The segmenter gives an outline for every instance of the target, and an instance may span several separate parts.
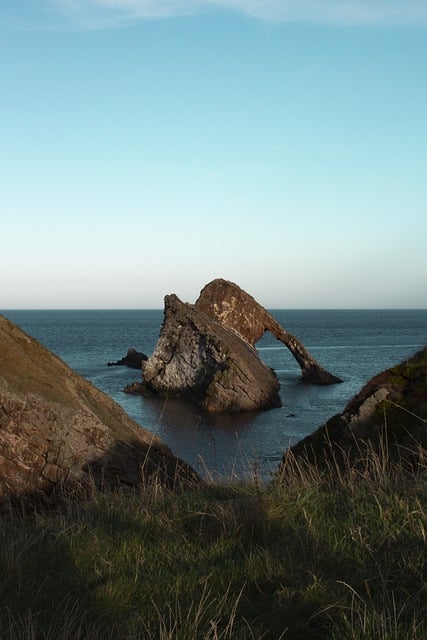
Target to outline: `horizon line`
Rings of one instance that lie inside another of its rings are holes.
[[[16,307],[0,308],[0,315],[9,312],[23,311],[30,312],[45,311],[49,312],[68,311],[93,311],[97,312],[106,311],[121,311],[125,312],[136,311],[164,311],[164,307],[153,307],[148,307]],[[258,304],[267,310],[276,311],[427,311],[427,307],[398,307],[394,306],[378,307],[366,307],[346,306],[340,307],[336,306],[330,307],[281,307]]]

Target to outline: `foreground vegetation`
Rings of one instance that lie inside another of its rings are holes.
[[[386,452],[369,452],[363,466],[320,470],[289,455],[281,481],[262,488],[255,479],[243,485],[207,484],[172,493],[154,483],[140,491],[102,494],[94,489],[83,500],[70,496],[58,503],[3,514],[0,525],[0,640],[105,640],[112,639],[183,640],[311,640],[328,638],[332,640],[419,640],[427,638],[427,595],[425,566],[426,532],[426,467],[424,458],[415,472],[388,463]]]

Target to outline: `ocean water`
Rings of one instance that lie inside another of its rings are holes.
[[[139,371],[123,367],[108,367],[107,363],[122,358],[131,346],[150,355],[154,349],[163,319],[163,310],[115,310],[37,311],[7,310],[2,313],[64,360],[69,366],[116,400],[140,424],[160,436],[176,455],[184,459],[205,476],[236,479],[256,474],[265,480],[276,469],[285,450],[321,425],[331,416],[342,411],[349,400],[373,375],[402,361],[427,344],[427,310],[271,310],[283,327],[298,338],[322,366],[343,379],[343,383],[324,387],[301,383],[299,367],[288,350],[267,333],[256,346],[263,361],[275,370],[280,380],[283,406],[269,411],[214,415],[204,413],[191,403],[168,399],[150,399],[126,394],[122,391],[126,384],[140,379]]]

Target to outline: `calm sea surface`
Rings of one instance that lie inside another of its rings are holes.
[[[261,359],[275,370],[280,380],[283,407],[264,412],[226,415],[207,415],[191,404],[176,400],[150,399],[124,394],[123,389],[125,385],[140,378],[138,371],[122,367],[108,367],[106,362],[120,359],[131,346],[148,354],[152,353],[158,337],[163,317],[163,310],[61,311],[8,311],[2,313],[59,356],[72,368],[115,399],[138,423],[157,434],[170,446],[174,453],[192,465],[200,472],[215,477],[239,478],[256,472],[266,479],[277,466],[285,449],[313,431],[332,415],[342,411],[349,399],[375,374],[403,360],[427,344],[427,310],[300,310],[272,310],[273,314],[286,330],[297,336],[320,364],[344,380],[342,384],[324,387],[305,385],[300,380],[300,369],[287,349],[271,336],[264,336],[257,346]]]

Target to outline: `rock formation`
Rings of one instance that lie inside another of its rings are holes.
[[[279,383],[276,374],[261,361],[253,345],[268,331],[289,348],[301,367],[304,381],[319,384],[331,384],[341,381],[323,369],[296,338],[284,330],[272,316],[248,294],[233,283],[222,279],[217,279],[205,286],[195,304],[182,303],[174,294],[165,297],[165,314],[160,336],[153,355],[142,363],[143,382],[130,385],[124,390],[130,393],[155,394],[186,399],[196,402],[205,410],[214,412],[265,409],[280,406]]]
[[[0,500],[10,496],[36,494],[64,484],[83,484],[90,479],[100,486],[123,485],[137,485],[154,476],[161,482],[170,486],[181,481],[198,478],[189,466],[174,457],[168,447],[152,434],[138,425],[110,398],[74,372],[57,357],[5,318],[0,315]]]
[[[382,454],[386,454],[388,459],[405,464],[409,462],[414,466],[420,458],[420,452],[424,451],[424,461],[427,451],[427,347],[408,360],[373,377],[348,404],[342,413],[334,416],[312,434],[302,440],[289,450],[293,457],[303,456],[312,462],[323,464],[333,457],[333,464],[340,463],[363,464],[366,459],[365,452],[373,450]],[[289,454],[285,453],[284,462]]]
[[[195,306],[209,315],[213,316],[223,325],[236,333],[244,340],[253,346],[268,330],[290,350],[301,368],[303,381],[314,384],[325,385],[341,382],[341,380],[322,368],[303,346],[296,337],[286,331],[267,310],[262,307],[256,300],[237,285],[224,279],[215,279],[203,288]]]
[[[278,379],[272,370],[262,363],[252,346],[204,312],[197,306],[182,302],[175,294],[165,296],[165,314],[160,336],[153,354],[143,365],[143,386],[163,396],[177,397],[193,401],[200,405],[202,409],[213,412],[263,409],[280,406],[279,387]]]
[[[118,361],[112,362],[107,363],[108,366],[126,366],[130,368],[137,369],[141,369],[142,362],[148,359],[147,355],[141,352],[139,352],[133,348],[129,348],[126,355]]]

